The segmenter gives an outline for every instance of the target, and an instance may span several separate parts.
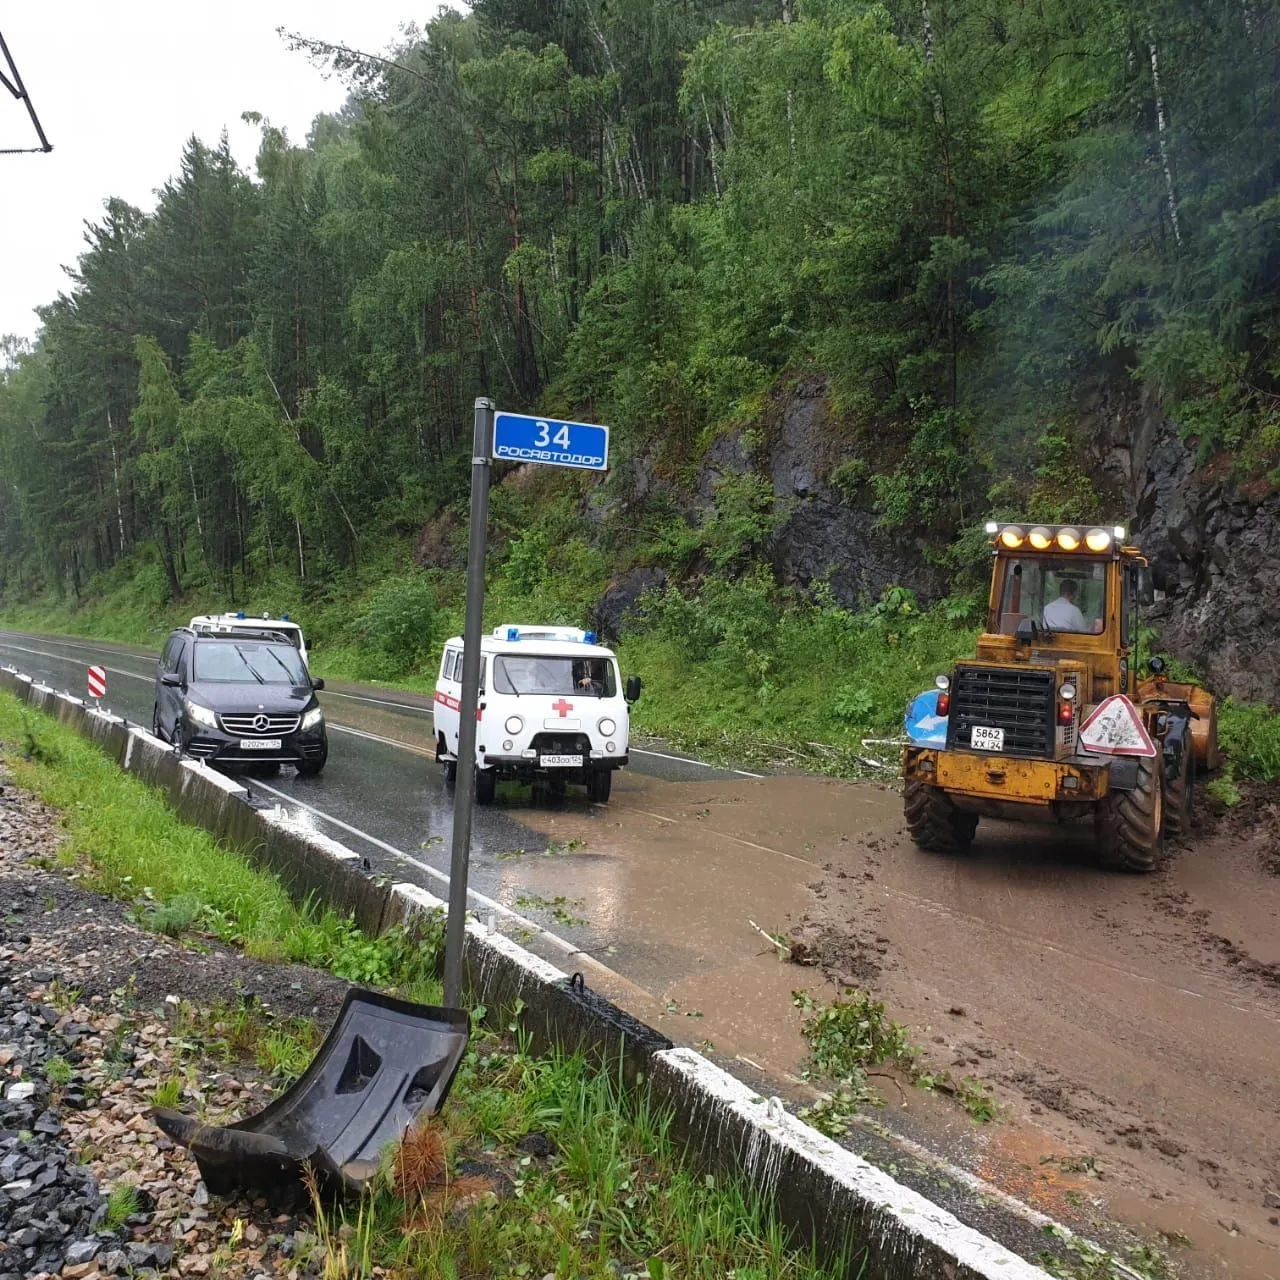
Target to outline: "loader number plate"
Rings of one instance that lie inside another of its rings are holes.
[[[1004,729],[980,726],[974,726],[971,732],[971,746],[976,749],[991,751],[1002,751],[1004,746]]]

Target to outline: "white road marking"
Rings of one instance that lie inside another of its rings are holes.
[[[629,754],[646,755],[710,769],[719,769],[719,766],[691,758],[683,757],[636,747],[629,747]],[[739,769],[728,769],[724,771],[755,779],[761,779],[768,776]]]
[[[433,710],[428,707],[421,707],[414,704],[374,698],[362,695],[355,695],[326,688],[323,692],[326,697],[330,696],[349,699],[398,709],[428,716],[433,718]]]
[[[0,638],[0,649],[10,649],[29,654],[46,657],[60,662],[76,664],[77,660],[62,654],[51,653],[47,651],[21,646]],[[155,677],[142,675],[112,666],[106,666],[108,673],[116,674],[148,683],[153,683]]]
[[[339,732],[366,739],[407,751],[428,758],[434,758],[434,753],[428,748],[343,725],[327,720],[327,728],[331,731]]]
[[[701,828],[712,836],[813,867],[818,867],[817,863],[798,855],[760,844],[719,830],[709,825]],[[687,820],[675,819],[630,805],[622,804],[612,808],[632,811],[665,823],[674,825],[683,822],[687,825],[692,826]]]

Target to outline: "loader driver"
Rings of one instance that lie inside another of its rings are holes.
[[[1069,577],[1063,577],[1060,582],[1058,598],[1045,606],[1043,613],[1044,626],[1050,630],[1058,632],[1099,633],[1102,628],[1101,620],[1091,624],[1087,622],[1076,603],[1077,587],[1075,580]]]

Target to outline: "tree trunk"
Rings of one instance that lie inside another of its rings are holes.
[[[1167,123],[1159,75],[1157,49],[1153,36],[1149,48],[1160,156],[1165,182],[1169,215],[1175,242],[1180,248],[1182,242],[1175,185],[1167,137]]]

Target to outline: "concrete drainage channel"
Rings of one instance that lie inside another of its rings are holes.
[[[569,975],[477,921],[468,920],[465,959],[467,984],[475,999],[497,1014],[523,1001],[523,1020],[536,1045],[584,1051],[605,1062],[621,1062],[628,1077],[644,1076],[658,1100],[673,1109],[675,1129],[704,1168],[745,1173],[776,1206],[783,1221],[806,1237],[855,1250],[854,1273],[878,1280],[1048,1280],[1048,1274],[786,1112],[776,1099],[766,1099],[695,1051],[680,1047],[585,987],[579,975]],[[255,808],[245,787],[197,762],[177,758],[170,747],[141,728],[36,682],[11,668],[0,668],[0,687],[96,743],[123,768],[167,793],[177,813],[273,871],[299,900],[309,897],[353,915],[364,931],[375,934],[422,913],[444,910],[445,903],[414,884],[387,883],[369,873],[360,855],[292,819],[283,810]]]

